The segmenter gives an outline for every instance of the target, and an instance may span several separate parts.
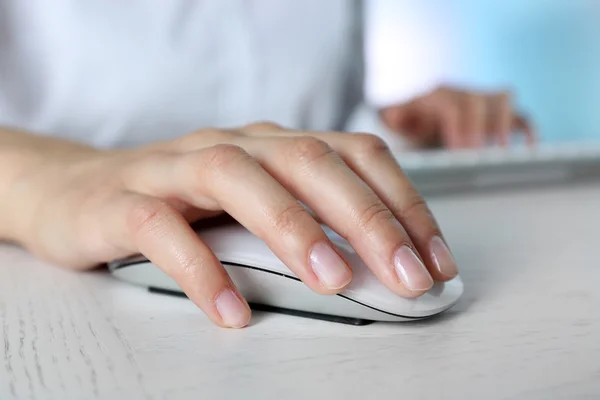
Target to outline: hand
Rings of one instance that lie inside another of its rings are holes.
[[[489,141],[504,146],[509,143],[510,135],[515,131],[522,131],[530,145],[535,142],[535,134],[530,124],[526,119],[515,112],[510,94],[506,92],[492,93],[478,93],[449,88],[440,88],[404,104],[385,108],[381,112],[381,116],[384,122],[392,131],[402,134],[413,146],[422,147],[442,146],[450,149],[473,148],[483,147]]]
[[[400,296],[415,297],[427,292],[434,280],[445,281],[457,276],[457,268],[431,213],[381,140],[372,135],[291,131],[272,124],[256,124],[233,131],[201,130],[177,139],[131,150],[86,150],[79,156],[45,158],[42,167],[32,168],[13,185],[12,198],[37,199],[32,203],[20,202],[20,215],[28,215],[15,236],[36,255],[60,265],[83,269],[140,252],[176,281],[192,301],[216,323],[226,327],[243,327],[249,322],[250,309],[215,256],[190,227],[189,223],[226,212],[267,243],[274,253],[311,289],[322,294],[337,294],[352,280],[352,273],[315,219],[298,201],[305,203],[323,222],[345,237],[381,282]]]

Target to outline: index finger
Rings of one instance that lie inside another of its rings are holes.
[[[183,217],[166,203],[158,199],[135,193],[124,192],[107,203],[107,208],[97,215],[101,217],[100,225],[105,227],[104,235],[109,245],[132,252],[139,252],[175,281],[188,297],[214,322],[222,327],[240,328],[247,325],[251,314],[249,306],[236,287],[219,261],[206,244],[202,242]]]
[[[352,271],[321,227],[300,203],[255,160],[241,148],[231,145],[219,145],[183,154],[167,154],[145,160],[127,182],[138,191],[162,198],[181,198],[199,208],[206,209],[220,207],[266,243],[276,256],[308,286],[320,294],[333,294],[340,291],[349,284],[352,278]]]

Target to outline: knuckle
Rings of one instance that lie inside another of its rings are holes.
[[[409,219],[417,215],[422,215],[426,216],[430,219],[433,219],[433,216],[426,202],[422,196],[417,193],[412,193],[408,198],[399,208],[400,216],[404,220]]]
[[[190,140],[196,142],[201,140],[220,139],[227,136],[230,132],[214,128],[206,128],[201,130],[190,133],[192,134],[187,135]]]
[[[364,232],[369,232],[375,229],[382,223],[395,219],[393,214],[384,204],[379,201],[374,201],[365,208],[365,209],[360,212],[359,219],[359,225],[360,229]]]
[[[215,128],[210,127],[210,128],[201,129],[191,133],[189,136],[196,138],[217,137],[219,137],[226,134],[228,132],[227,131]]]
[[[251,131],[256,132],[274,132],[284,130],[283,126],[271,121],[260,121],[247,125],[245,128]]]
[[[203,150],[199,159],[200,167],[205,170],[212,172],[222,173],[223,172],[228,171],[241,161],[250,158],[247,152],[239,146],[228,144],[218,144]]]
[[[384,153],[389,152],[389,147],[387,143],[380,137],[376,135],[370,134],[362,133],[360,134],[354,134],[353,136],[355,147],[354,152],[362,158],[370,158],[378,156]]]
[[[294,138],[290,141],[288,153],[291,159],[299,162],[302,164],[310,164],[320,159],[328,157],[334,154],[334,150],[329,145],[323,141],[313,137],[305,136],[307,137],[300,137]]]
[[[156,199],[146,199],[137,202],[130,208],[127,217],[127,226],[131,234],[135,236],[151,232],[163,223],[163,221],[170,215],[171,211],[167,203]]]
[[[278,235],[283,236],[288,236],[296,231],[301,219],[306,215],[306,211],[300,204],[296,203],[285,208],[277,213],[274,217],[272,221],[272,225]]]
[[[197,256],[190,256],[180,259],[178,267],[191,278],[196,278],[199,270],[203,268],[205,261],[201,258]]]
[[[181,150],[191,150],[222,142],[231,140],[234,137],[239,135],[234,131],[218,129],[216,128],[207,128],[198,130],[183,136],[175,140],[176,147]]]

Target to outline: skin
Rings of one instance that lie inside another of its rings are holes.
[[[377,278],[400,297],[419,297],[436,281],[448,281],[459,273],[436,220],[383,141],[374,135],[290,130],[273,123],[258,123],[229,130],[203,129],[178,138],[125,150],[107,150],[0,127],[0,240],[17,242],[40,258],[61,266],[78,270],[93,268],[115,259],[141,253],[177,282],[187,295],[217,326],[239,328],[248,325],[252,312],[209,247],[201,241],[190,225],[222,215],[232,217],[267,243],[273,252],[311,289],[326,296],[340,292],[352,281],[351,271],[341,258],[335,283],[325,281],[313,267],[317,248],[335,249],[320,226],[322,222],[347,239]],[[450,89],[440,89],[405,104],[382,110],[381,116],[388,125],[422,147],[441,145],[451,148],[480,147],[488,137],[504,145],[513,127],[522,129],[531,143],[535,139],[530,126],[513,112],[508,94],[481,95]],[[400,252],[413,255],[417,263],[402,276],[396,271]],[[236,319],[225,318],[218,302],[224,293],[228,303],[238,303]],[[446,248],[447,252],[442,256],[433,249]],[[311,208],[311,214],[299,202]]]
[[[417,97],[406,103],[383,108],[380,113],[382,119],[389,129],[405,137],[416,148],[441,147],[454,150],[479,148],[490,142],[502,146],[507,146],[513,132],[522,132],[530,145],[536,142],[536,135],[531,125],[526,119],[515,112],[511,93],[506,91],[487,93],[481,93],[449,87],[442,87]]]
[[[201,130],[176,139],[129,150],[100,150],[77,144],[9,130],[0,131],[0,166],[9,166],[0,177],[0,237],[20,244],[39,257],[61,266],[79,270],[89,269],[116,258],[141,253],[161,268],[179,284],[192,301],[220,326],[242,327],[250,321],[250,310],[215,256],[193,231],[189,223],[224,213],[230,215],[267,243],[274,253],[313,291],[327,295],[340,292],[350,280],[339,287],[325,287],[310,266],[311,249],[317,244],[332,245],[315,217],[347,239],[377,277],[389,288],[400,296],[417,297],[430,287],[417,290],[408,289],[394,272],[395,251],[407,245],[427,267],[427,278],[442,281],[450,280],[457,272],[441,273],[430,253],[430,242],[434,236],[444,238],[426,204],[402,171],[382,140],[374,135],[291,131],[271,123],[262,123],[231,130]],[[244,316],[233,326],[225,322],[215,302],[218,296],[228,290],[243,302]],[[309,206],[315,215],[311,215],[297,200]]]

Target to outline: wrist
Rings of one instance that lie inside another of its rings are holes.
[[[60,184],[67,176],[62,176],[63,167],[76,161],[92,157],[98,150],[80,144],[39,136],[17,131],[0,128],[0,240],[6,240],[23,244],[26,240],[25,232],[35,215],[35,211]]]

